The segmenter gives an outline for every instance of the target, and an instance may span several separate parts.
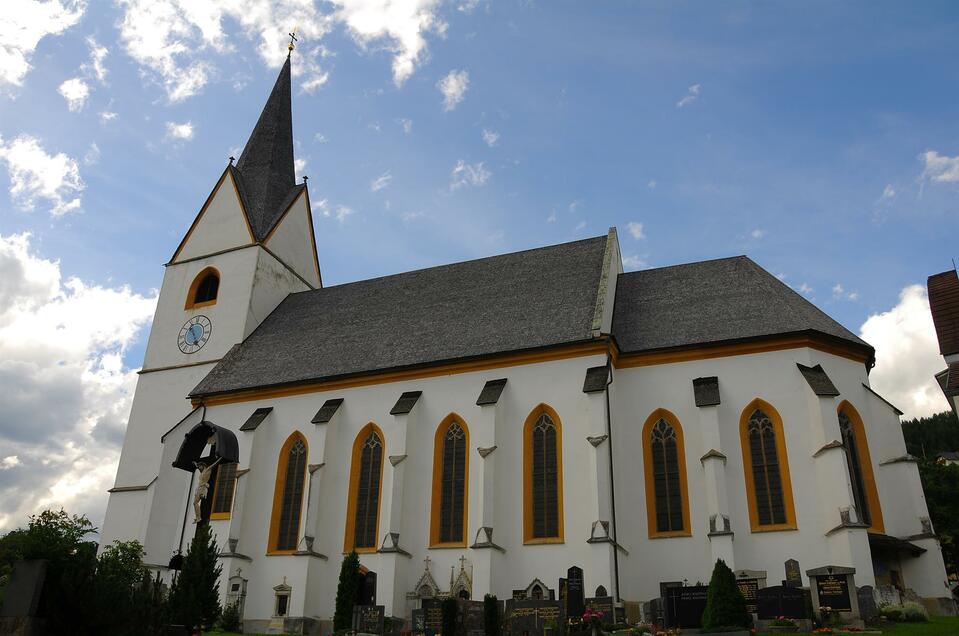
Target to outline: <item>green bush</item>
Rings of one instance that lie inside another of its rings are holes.
[[[224,607],[223,611],[220,618],[219,625],[220,629],[227,632],[242,632],[242,624],[238,601]]]
[[[357,592],[358,578],[360,564],[356,551],[352,550],[342,561],[335,602],[334,629],[335,631],[352,629],[352,614]]]
[[[921,604],[914,602],[907,602],[903,604],[903,610],[904,620],[907,622],[927,622],[929,618],[927,611]]]
[[[500,632],[500,620],[498,598],[494,595],[486,594],[484,597],[484,628],[485,636],[499,636]]]
[[[707,631],[719,631],[725,628],[748,628],[752,621],[746,610],[745,600],[737,584],[733,573],[722,559],[717,559],[708,588],[706,607],[702,617],[702,628]]]
[[[209,526],[203,525],[198,528],[185,556],[182,567],[170,592],[168,605],[171,623],[190,627],[211,626],[217,622],[221,612],[218,582],[223,567],[218,562],[219,548]]]

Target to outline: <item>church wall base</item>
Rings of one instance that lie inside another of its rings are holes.
[[[959,615],[959,609],[955,600],[947,597],[940,597],[936,598],[930,597],[924,597],[919,600],[931,616],[955,616]]]
[[[271,634],[295,634],[305,636],[320,636],[333,632],[333,623],[329,620],[322,620],[310,617],[282,617],[284,618],[261,619],[243,619],[243,632],[248,633]]]

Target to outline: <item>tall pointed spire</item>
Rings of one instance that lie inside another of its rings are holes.
[[[283,205],[297,187],[295,179],[293,148],[291,93],[291,61],[288,55],[269,97],[235,167],[234,176],[239,172],[239,184],[252,228],[257,240],[263,240],[283,212]]]

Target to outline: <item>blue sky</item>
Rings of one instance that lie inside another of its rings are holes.
[[[874,339],[880,362],[873,379],[914,415],[946,408],[929,379],[940,366],[923,289],[927,275],[951,268],[959,222],[959,10],[953,2],[753,3],[475,1],[280,2],[229,0],[190,7],[174,0],[103,3],[22,1],[0,7],[0,228],[12,277],[0,296],[17,307],[19,322],[35,320],[35,311],[76,317],[76,305],[95,292],[106,298],[73,339],[38,363],[28,349],[0,348],[10,361],[33,365],[37,378],[46,364],[72,363],[79,372],[107,377],[80,381],[73,392],[111,395],[127,406],[135,369],[140,365],[155,292],[167,261],[232,154],[238,156],[275,78],[291,27],[302,27],[293,60],[296,155],[309,179],[323,280],[331,284],[601,234],[616,225],[629,270],[746,253],[852,330]],[[125,418],[122,405],[105,415],[86,397],[76,398],[86,422],[68,424],[78,445],[109,439],[114,456]],[[0,472],[0,494],[52,443],[9,436],[18,460]],[[42,391],[30,384],[19,403],[25,415],[39,407]],[[31,502],[72,500],[52,486]],[[74,499],[96,513],[101,503],[81,489]]]

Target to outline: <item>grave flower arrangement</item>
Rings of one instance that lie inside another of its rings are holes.
[[[784,616],[778,616],[772,620],[771,625],[778,627],[792,627],[796,626],[796,622]]]
[[[587,607],[582,617],[583,622],[589,627],[591,632],[594,636],[601,633],[602,621],[604,614],[602,611],[596,610],[591,607]]]

